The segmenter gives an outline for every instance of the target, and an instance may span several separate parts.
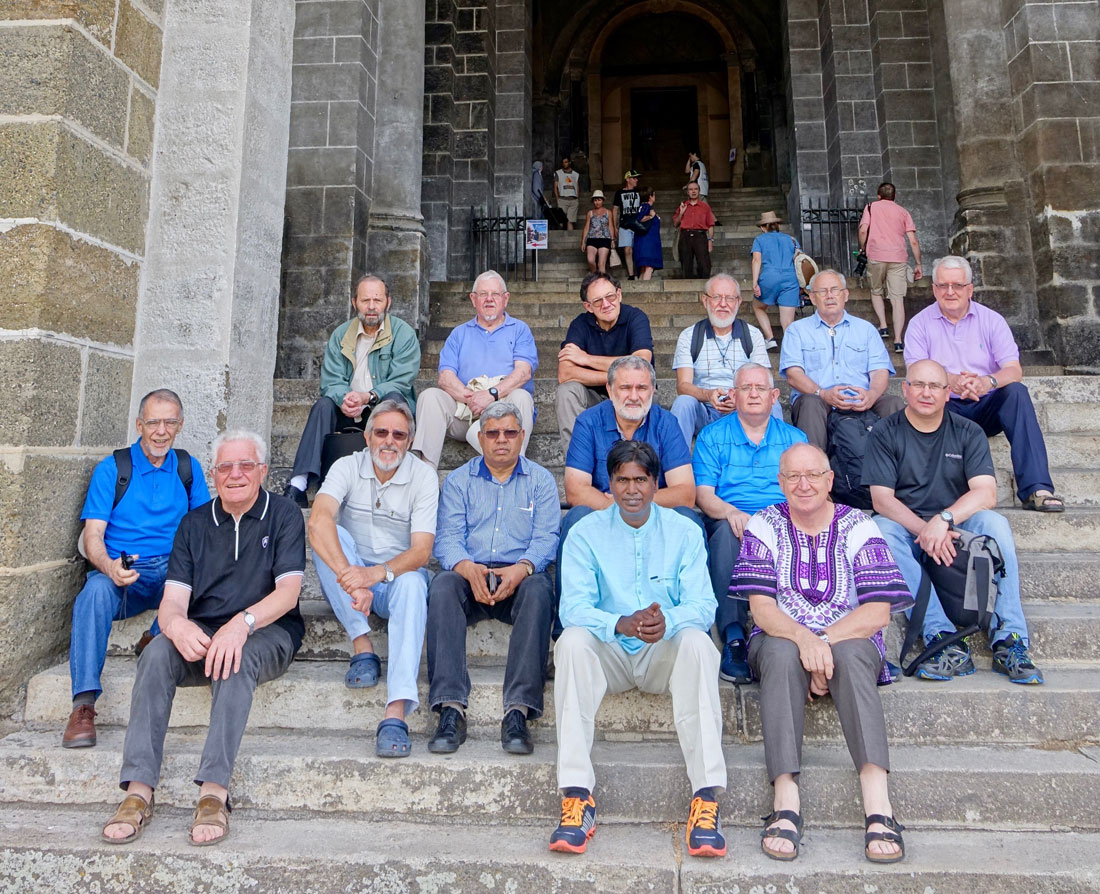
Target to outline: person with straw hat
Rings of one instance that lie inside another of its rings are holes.
[[[794,321],[795,311],[801,304],[800,288],[793,263],[794,255],[801,247],[795,238],[780,231],[782,220],[774,211],[763,212],[757,223],[762,233],[755,238],[752,247],[753,306],[754,316],[765,337],[767,350],[776,350],[778,346],[767,313],[767,307],[778,305],[781,325],[784,331]]]

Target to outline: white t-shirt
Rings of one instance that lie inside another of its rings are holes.
[[[562,169],[558,169],[555,173],[558,191],[558,196],[562,198],[578,198],[579,175],[574,169],[567,173]]]
[[[749,357],[745,357],[739,338],[735,338],[732,331],[726,337],[705,338],[698,357],[693,365],[691,358],[691,345],[694,326],[689,326],[679,334],[673,360],[673,368],[693,368],[693,384],[700,388],[733,388],[736,369],[748,362],[754,362],[766,367],[770,366],[763,335],[759,329],[742,321],[742,325],[747,325],[752,345],[752,351]]]
[[[373,388],[372,377],[369,370],[368,356],[377,339],[377,333],[372,336],[365,333],[362,322],[357,321],[358,333],[356,341],[354,372],[349,386],[350,390],[362,393],[370,392]]]
[[[709,193],[709,180],[705,164],[700,159],[692,163],[693,170],[698,167],[699,175],[696,181],[699,187],[701,197],[706,197]]]

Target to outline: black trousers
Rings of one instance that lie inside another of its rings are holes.
[[[706,230],[681,230],[679,244],[679,254],[683,274],[685,278],[709,278],[711,274],[711,261]]]
[[[371,412],[366,411],[359,422],[343,414],[338,406],[331,398],[321,396],[312,406],[296,453],[291,476],[302,475],[320,478],[323,440],[329,434],[351,428],[363,430]],[[382,399],[390,399],[408,403],[400,393],[395,391],[384,395]]]

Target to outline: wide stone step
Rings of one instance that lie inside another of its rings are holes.
[[[374,756],[372,729],[341,734],[246,734],[236,761],[231,788],[235,807],[270,811],[357,814],[368,808],[389,812],[398,804],[403,817],[411,819],[534,822],[554,824],[559,815],[555,744],[539,745],[531,756],[507,756],[494,740],[470,740],[453,755],[432,755],[419,737],[408,760],[387,760]],[[1100,822],[1095,806],[1100,797],[1100,748],[1047,751],[1024,747],[902,746],[891,748],[891,799],[906,825],[1042,830],[1055,826],[1096,832]],[[62,805],[111,804],[117,802],[124,730],[102,728],[95,748],[66,751],[57,748],[57,733],[21,731],[0,739],[0,796],[4,801]],[[601,822],[681,823],[692,794],[678,743],[597,742],[591,751],[597,782],[598,815]],[[800,793],[819,823],[857,827],[861,822],[857,780],[845,745],[810,744],[805,748]],[[724,748],[729,786],[720,801],[724,826],[756,828],[771,799],[762,743],[728,745]],[[205,730],[173,731],[166,737],[162,782],[157,791],[157,807],[192,807],[196,790],[192,781],[205,739]]]
[[[1051,465],[1050,472],[1058,496],[1062,498],[1068,506],[1093,509],[1100,508],[1100,470],[1094,468],[1074,468],[1060,467]],[[1003,505],[1009,504],[1019,506],[1015,493],[1015,483],[1005,458],[1003,465],[995,459],[998,484],[998,502]]]

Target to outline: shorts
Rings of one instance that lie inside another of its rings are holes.
[[[565,212],[568,223],[576,223],[579,206],[579,199],[576,197],[560,197],[558,200],[558,207]]]
[[[612,247],[610,238],[590,238],[586,240],[586,246],[601,249],[606,249],[610,250]]]
[[[770,306],[793,307],[797,308],[801,306],[801,288],[795,280],[793,283],[782,282],[775,284],[767,285],[761,281],[761,295],[757,300],[766,305]]]
[[[907,291],[907,262],[893,262],[869,261],[868,268],[872,295],[882,296],[885,287],[886,296],[893,300],[904,299]]]
[[[633,247],[635,232],[624,227],[620,227],[618,233],[618,247]]]

